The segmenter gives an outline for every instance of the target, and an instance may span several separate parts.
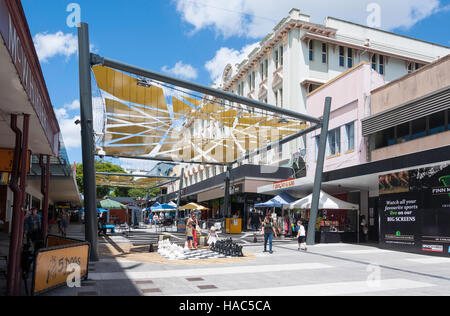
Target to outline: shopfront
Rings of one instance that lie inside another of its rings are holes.
[[[379,177],[380,194],[378,204],[380,223],[380,243],[381,247],[394,250],[445,256],[450,256],[450,164],[442,164],[429,167],[383,175]]]

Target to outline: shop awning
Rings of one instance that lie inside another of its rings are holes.
[[[297,199],[286,193],[284,192],[279,195],[264,203],[255,204],[255,208],[267,208],[276,207],[280,208],[291,203],[295,201]]]
[[[97,213],[105,213],[110,211],[105,209],[99,208],[97,209]],[[82,209],[77,212],[83,213],[86,211],[83,209]]]
[[[319,209],[327,209],[332,210],[330,209],[352,210],[359,210],[359,206],[355,204],[349,203],[336,198],[322,191],[321,192],[319,202]],[[310,209],[312,202],[312,193],[311,195],[291,203],[285,206],[285,208],[290,209]]]

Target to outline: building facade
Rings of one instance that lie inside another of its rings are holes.
[[[294,8],[259,44],[246,59],[236,65],[227,65],[224,70],[220,87],[221,89],[274,105],[307,114],[307,95],[314,90],[362,62],[366,62],[387,83],[416,70],[431,62],[450,53],[450,48],[419,40],[329,17],[321,24],[312,23],[309,16]],[[306,144],[306,137],[284,144],[281,149],[273,150],[265,154],[243,162],[257,165],[267,163],[291,167],[295,157],[304,156]],[[222,172],[221,167],[204,167],[186,166],[185,184],[192,185]],[[321,117],[323,113],[314,113]]]

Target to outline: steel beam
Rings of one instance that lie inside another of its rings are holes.
[[[91,59],[91,64],[100,64],[108,67],[140,76],[180,87],[201,93],[248,106],[270,112],[313,123],[320,123],[320,120],[314,117],[294,111],[285,109],[271,105],[252,99],[240,96],[229,92],[198,84],[152,71],[111,59],[92,54]]]
[[[184,173],[184,167],[183,169],[182,167],[181,172],[179,179],[179,189],[177,203],[176,215],[175,219],[177,223],[178,220],[179,210],[181,198],[184,179],[183,177]]]
[[[92,97],[91,78],[90,47],[88,25],[81,22],[78,28],[79,68],[80,102],[81,126],[82,151],[83,167],[84,201],[85,212],[85,238],[91,244],[90,257],[90,261],[98,261],[98,236],[96,202],[96,194],[94,148],[95,150],[93,127]]]
[[[332,98],[328,97],[325,100],[323,120],[319,144],[318,149],[318,155],[316,164],[316,168],[313,191],[311,206],[310,217],[308,226],[307,245],[315,245],[315,237],[316,223],[319,207],[319,202],[321,190],[323,171],[325,156],[326,148],[326,144],[328,133],[329,122],[331,107]]]
[[[178,177],[164,176],[146,175],[134,175],[130,174],[112,173],[100,172],[96,172],[97,175],[115,176],[124,177],[132,177],[141,178],[160,179],[172,179],[177,180],[180,178]]]
[[[264,151],[268,151],[277,146],[279,146],[289,142],[307,134],[311,132],[321,128],[321,124],[317,124],[319,125],[316,125],[284,138],[278,141],[270,143],[270,144],[245,155],[244,156],[233,161],[231,164],[235,164],[243,161],[244,160],[249,159],[259,154]]]
[[[168,158],[163,158],[143,157],[134,157],[126,156],[106,155],[102,156],[96,155],[101,158],[106,157],[110,158],[123,159],[145,160],[148,161],[167,162],[171,163],[188,164],[208,165],[217,166],[223,166],[227,165],[225,163],[209,162],[188,161],[179,160],[175,160]]]

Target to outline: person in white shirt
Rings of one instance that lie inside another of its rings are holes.
[[[208,238],[208,245],[212,246],[211,245],[216,243],[218,239],[218,236],[216,230],[214,226],[212,226],[209,233]]]
[[[301,224],[303,224],[302,221],[298,221],[297,225],[298,235],[297,233],[298,243],[298,248],[299,252],[301,250],[307,251],[306,242],[306,232],[305,227]]]

